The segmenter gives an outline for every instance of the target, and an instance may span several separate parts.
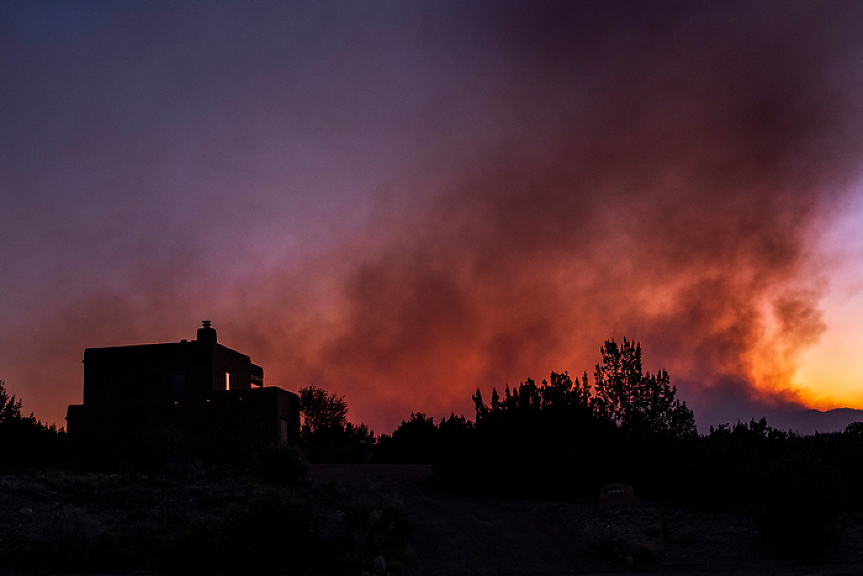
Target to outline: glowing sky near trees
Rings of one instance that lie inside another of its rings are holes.
[[[863,6],[856,2],[650,3],[432,2],[115,3],[5,2],[0,10],[0,375],[37,417],[62,424],[66,406],[81,400],[83,348],[192,338],[201,319],[212,319],[222,343],[248,354],[265,370],[265,383],[293,390],[312,383],[347,397],[350,419],[387,433],[412,412],[471,414],[470,394],[558,371],[591,372],[604,339],[627,337],[641,341],[647,370],[665,367],[702,426],[784,409],[863,407],[857,349],[863,337],[863,238],[863,35]]]

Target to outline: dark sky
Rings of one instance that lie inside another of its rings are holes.
[[[413,411],[472,414],[471,392],[547,377],[551,371],[592,372],[605,339],[641,341],[648,371],[665,367],[702,426],[801,407],[863,407],[863,385],[855,361],[863,333],[861,168],[863,161],[863,4],[854,2],[0,2],[0,377],[37,417],[62,426],[66,405],[81,402],[83,348],[190,339],[202,319],[212,319],[222,343],[248,354],[265,369],[265,383],[295,390],[310,383],[346,396],[350,419],[389,433]]]

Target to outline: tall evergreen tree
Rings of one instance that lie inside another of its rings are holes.
[[[682,402],[675,398],[677,389],[670,384],[670,377],[664,369],[655,374],[643,373],[641,345],[624,339],[620,347],[613,339],[606,342],[601,350],[603,358],[602,364],[595,367],[595,394],[591,401],[595,414],[632,430],[667,434],[679,437],[694,436],[696,432],[694,417],[691,410]]]

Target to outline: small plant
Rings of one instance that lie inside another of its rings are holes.
[[[590,544],[589,549],[591,554],[607,561],[629,566],[656,563],[658,555],[656,550],[657,544],[654,538],[647,537],[634,533],[625,527],[611,523],[601,527],[593,526],[588,527],[587,534]]]
[[[109,547],[109,537],[104,525],[93,517],[84,509],[72,506],[67,506],[60,509],[51,519],[44,528],[38,543],[42,559],[55,569],[74,569],[95,568],[106,558]]]
[[[404,513],[404,504],[399,495],[389,491],[378,491],[370,487],[365,491],[355,494],[344,500],[348,522],[353,532],[354,553],[358,562],[367,569],[373,568],[373,560],[379,556],[385,557],[390,567],[400,566],[407,556],[406,551],[409,543],[410,527],[408,520]]]

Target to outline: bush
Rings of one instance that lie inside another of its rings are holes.
[[[410,525],[404,511],[404,503],[398,494],[384,490],[376,490],[370,487],[366,490],[349,494],[341,494],[337,499],[345,513],[345,518],[352,532],[352,540],[350,548],[345,549],[346,555],[341,561],[341,566],[334,564],[332,568],[362,567],[372,572],[374,558],[380,555],[386,558],[388,566],[393,569],[402,564],[408,554]]]
[[[838,514],[846,501],[846,489],[839,475],[833,470],[823,465],[820,460],[806,453],[794,454],[779,461],[768,471],[765,479],[763,507],[754,520],[767,551],[776,555],[806,557],[822,553],[838,541],[838,532],[835,525]]]
[[[221,566],[236,570],[261,570],[268,571],[307,567],[320,556],[319,548],[312,517],[304,502],[298,498],[278,493],[261,496],[251,501],[228,511],[229,518],[225,533],[222,552],[231,551]]]
[[[22,412],[22,402],[13,395],[8,394],[4,381],[0,379],[0,473],[31,468],[45,468],[59,463],[65,447],[65,433],[54,426],[46,426],[32,415],[24,416]]]
[[[259,473],[268,480],[283,485],[294,485],[300,478],[308,475],[309,471],[308,463],[300,451],[295,447],[284,446],[267,451],[260,455]]]

